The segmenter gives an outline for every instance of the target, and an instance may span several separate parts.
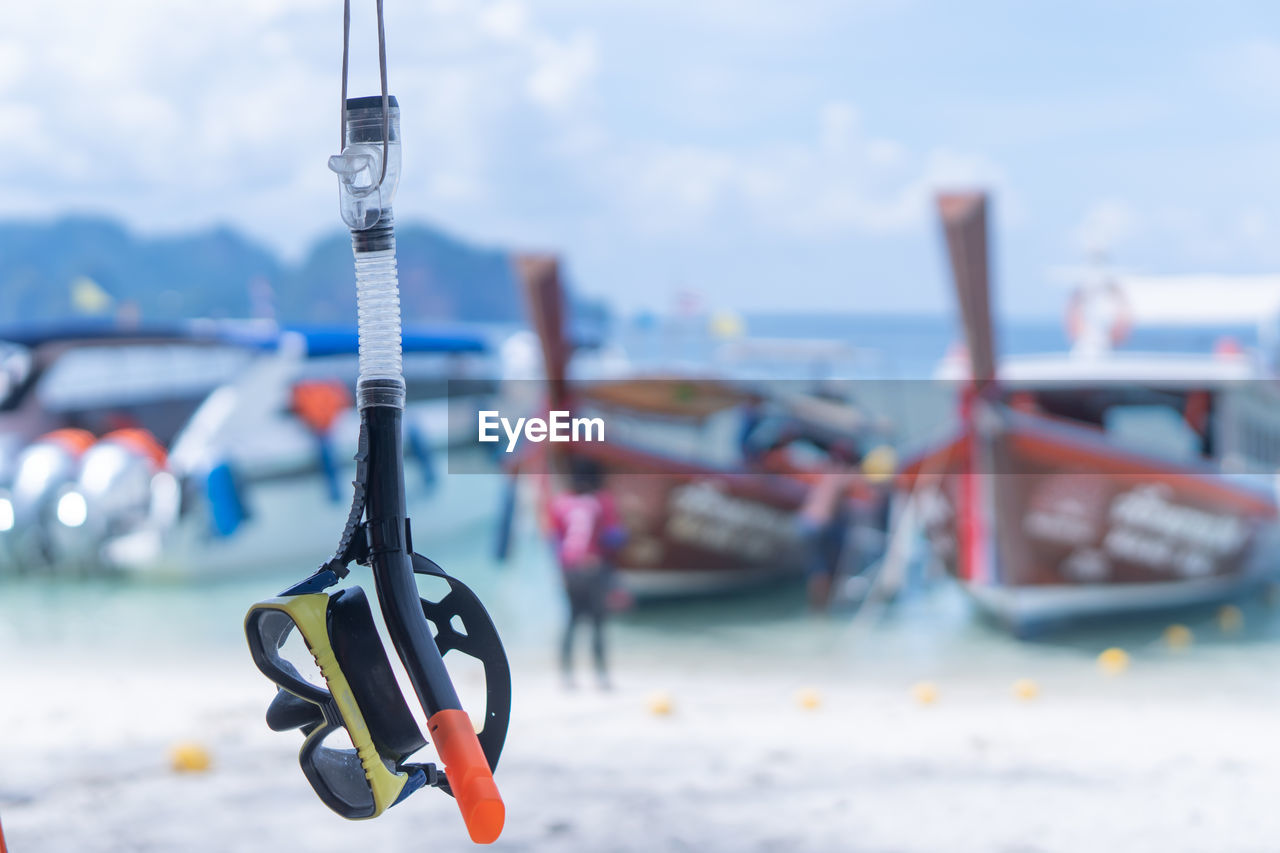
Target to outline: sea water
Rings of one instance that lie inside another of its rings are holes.
[[[1214,607],[1062,630],[1031,644],[1018,644],[982,621],[945,579],[921,587],[895,605],[815,619],[806,612],[803,592],[796,583],[719,598],[645,606],[615,620],[613,645],[626,653],[687,659],[692,651],[731,666],[734,660],[791,657],[838,662],[858,657],[870,637],[876,637],[876,660],[908,662],[927,668],[945,661],[964,670],[1012,654],[1016,656],[1058,653],[1088,655],[1115,644],[1136,647],[1158,643],[1163,627],[1175,619],[1190,626],[1199,641],[1191,652],[1212,660],[1214,648],[1273,661],[1280,658],[1280,615],[1260,601],[1244,602],[1244,631],[1227,635],[1218,630]],[[159,584],[115,580],[25,577],[0,579],[0,659],[29,652],[110,654],[126,661],[130,656],[183,655],[195,649],[243,652],[242,617],[250,602],[274,594],[312,570],[312,566],[260,566],[233,575]],[[503,481],[497,474],[454,474],[468,479],[450,494],[494,509],[444,537],[416,537],[415,546],[476,589],[492,612],[514,656],[548,660],[564,611],[557,570],[529,512],[520,518],[514,555],[505,565],[492,559],[495,520]],[[746,335],[755,338],[843,341],[852,346],[867,377],[908,381],[925,379],[960,335],[951,319],[925,316],[865,317],[831,315],[765,315],[746,317]],[[719,355],[726,341],[707,333],[705,321],[673,320],[664,324],[621,323],[614,337],[635,365],[669,364],[675,360],[724,374]],[[1226,334],[1249,346],[1255,340],[1250,329],[1139,330],[1129,345],[1138,350],[1207,352]],[[1059,323],[1037,320],[1005,323],[1000,348],[1010,354],[1063,350],[1068,344]],[[794,365],[779,367],[771,378],[814,379]],[[365,569],[355,566],[350,582],[370,583]]]

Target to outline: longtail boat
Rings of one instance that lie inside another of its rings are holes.
[[[979,193],[941,195],[938,205],[966,341],[963,353],[944,362],[937,375],[959,386],[958,431],[906,464],[898,478],[936,558],[985,611],[1020,635],[1078,618],[1191,605],[1231,598],[1273,576],[1280,564],[1275,470],[1280,462],[1280,391],[1266,363],[1228,342],[1204,354],[1142,353],[1115,349],[1131,326],[1148,318],[1167,324],[1175,319],[1161,290],[1188,305],[1215,302],[1210,320],[1227,320],[1221,302],[1231,303],[1230,280],[1216,280],[1213,288],[1187,287],[1188,279],[1168,281],[1106,276],[1077,292],[1070,315],[1076,344],[1068,353],[999,359],[992,320],[987,243],[987,198]],[[1268,288],[1246,281],[1239,306],[1256,321],[1269,293],[1272,309],[1280,309],[1280,280],[1272,279]]]
[[[803,574],[807,555],[796,516],[811,488],[804,476],[766,471],[747,464],[739,453],[736,440],[742,419],[756,397],[751,390],[728,381],[660,374],[588,382],[570,381],[571,346],[566,335],[565,301],[555,257],[526,255],[516,263],[528,300],[532,323],[543,352],[546,408],[601,416],[609,428],[604,441],[551,445],[525,458],[522,471],[544,474],[543,480],[559,480],[574,456],[594,461],[604,473],[606,487],[614,495],[628,536],[615,561],[623,585],[637,597],[667,597],[723,592]],[[861,481],[848,493],[855,523],[878,524],[881,516],[872,510],[884,495]],[[538,498],[544,505],[549,493],[545,489]]]

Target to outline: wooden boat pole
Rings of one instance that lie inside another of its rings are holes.
[[[971,372],[976,389],[980,392],[995,379],[996,357],[991,309],[987,224],[987,196],[984,192],[940,193],[937,201],[964,328]]]
[[[1019,505],[1019,491],[1011,486],[1018,475],[1005,426],[1005,408],[998,399],[997,354],[994,329],[988,238],[988,195],[982,191],[939,195],[938,205],[969,350],[972,386],[962,407],[962,417],[971,441],[966,473],[962,478],[959,498],[957,543],[966,555],[968,579],[979,583],[1014,584],[1032,560],[1026,539],[1010,533],[1017,528],[1025,508]]]
[[[1001,482],[1003,475],[1012,475],[1009,453],[996,399],[997,387],[997,360],[992,309],[987,220],[988,196],[980,192],[941,193],[937,201],[966,339],[972,383],[961,405],[961,417],[970,439],[967,470],[960,483],[957,510],[957,545],[960,551],[959,571],[967,580],[979,583],[1000,583],[1009,579],[1005,576],[1027,560],[1023,541],[999,537],[998,520],[1019,518],[1020,512],[1014,491]]]
[[[547,410],[564,410],[568,407],[567,367],[572,348],[565,335],[564,300],[557,257],[547,254],[524,254],[515,256],[514,267],[528,307],[531,324],[539,340],[547,385],[545,398]],[[508,479],[500,498],[494,544],[494,554],[499,562],[506,562],[510,556],[516,527],[518,475],[529,466],[543,466],[541,484],[543,489],[547,488],[546,475],[552,466],[550,457],[539,463],[536,453],[532,456],[523,455],[513,466],[508,467]]]
[[[532,324],[541,344],[547,388],[547,401],[549,409],[564,409],[568,401],[568,390],[566,382],[568,360],[571,354],[571,345],[566,335],[564,296],[559,274],[559,263],[555,256],[544,254],[529,254],[516,257],[515,265],[528,303]]]

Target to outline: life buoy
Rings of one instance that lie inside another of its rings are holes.
[[[1109,283],[1103,287],[1091,291],[1084,288],[1077,288],[1070,297],[1067,308],[1065,323],[1068,339],[1075,345],[1087,332],[1088,319],[1086,315],[1090,300],[1095,299],[1103,292],[1109,297],[1114,308],[1107,331],[1107,338],[1110,346],[1114,348],[1124,343],[1132,332],[1133,320],[1131,308],[1121,289],[1113,283]]]

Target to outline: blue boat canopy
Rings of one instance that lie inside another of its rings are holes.
[[[402,350],[406,353],[468,353],[485,352],[490,349],[489,341],[482,334],[466,328],[452,327],[406,327],[402,334]],[[288,327],[280,331],[297,333],[305,339],[308,355],[315,357],[331,355],[354,354],[358,352],[358,336],[355,330],[348,327],[335,326],[331,327]]]
[[[355,328],[348,326],[293,326],[279,327],[268,321],[223,321],[197,320],[186,323],[165,325],[124,326],[108,321],[79,321],[0,328],[0,340],[31,348],[60,341],[89,340],[189,340],[199,342],[218,342],[264,350],[274,350],[284,335],[292,333],[303,337],[308,355],[314,357],[358,353],[358,335]],[[462,325],[446,326],[408,327],[403,332],[402,346],[405,353],[486,353],[492,349],[489,337],[473,327]]]

